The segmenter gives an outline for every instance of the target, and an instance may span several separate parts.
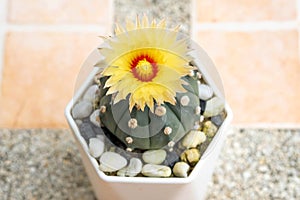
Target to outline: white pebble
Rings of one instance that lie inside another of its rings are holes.
[[[147,164],[143,166],[142,170],[142,174],[149,177],[168,177],[170,176],[172,172],[170,167],[162,165]]]
[[[99,117],[100,110],[98,109],[94,111],[90,116],[90,120],[95,126],[100,127],[101,126],[100,115]]]
[[[102,154],[99,160],[100,162],[100,167],[99,165],[100,170],[104,171],[105,172],[112,172],[117,171],[123,168],[127,165],[127,160],[123,157],[117,153],[113,152],[106,152]]]
[[[93,109],[92,103],[88,101],[84,100],[86,101],[82,101],[78,103],[73,107],[72,111],[72,115],[74,119],[81,119],[89,116],[91,113]]]
[[[101,137],[98,137],[94,138],[90,138],[89,141],[89,151],[92,157],[97,158],[101,156],[101,155],[104,151],[105,144],[104,143],[104,137],[100,138]]]
[[[223,111],[224,107],[224,101],[221,99],[217,97],[213,97],[213,98],[207,101],[206,103],[206,107],[203,115],[206,117],[211,117],[217,115]]]
[[[94,98],[95,100],[96,93],[99,89],[97,85],[93,85],[89,87],[85,93],[83,97],[83,100],[85,100],[93,102]]]
[[[161,150],[149,150],[143,153],[142,157],[144,161],[144,162],[152,164],[161,164],[166,158],[166,156],[167,154],[165,150],[159,149]]]
[[[194,148],[201,144],[202,143],[206,140],[206,136],[205,135],[202,131],[192,130],[183,138],[182,142],[182,146],[183,146],[188,149],[190,148]]]
[[[141,160],[137,158],[131,158],[128,166],[118,171],[117,174],[119,176],[133,177],[137,175],[141,172],[142,168],[143,165]]]
[[[206,100],[210,99],[213,95],[213,91],[211,87],[205,84],[201,84],[198,86],[199,90],[199,98],[203,100]]]
[[[180,177],[186,177],[189,175],[187,174],[190,168],[190,167],[187,163],[183,162],[177,162],[174,166],[173,168],[173,172],[175,176]]]

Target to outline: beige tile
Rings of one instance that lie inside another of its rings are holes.
[[[240,32],[205,31],[198,33],[197,42],[201,44],[215,62],[223,80],[226,96],[234,112],[234,122],[237,123],[282,122],[300,123],[300,73],[298,41],[298,35],[297,31],[279,31],[269,32],[265,31],[244,33]]]
[[[9,0],[8,3],[8,18],[9,22],[14,23],[20,24],[24,23],[43,24],[64,24],[68,23],[81,24],[87,24],[91,23],[96,24],[100,23],[104,24],[108,24],[111,20],[109,15],[113,13],[109,13],[110,9],[109,8],[111,1],[109,0],[89,0],[87,1],[77,0],[17,0]]]
[[[262,0],[258,1],[248,0],[210,0],[196,0],[197,8],[196,14],[198,22],[210,22],[243,21],[267,21],[269,20],[274,21],[291,20],[295,20],[297,16],[296,4],[296,0]]]
[[[95,49],[102,40],[97,37],[100,33],[56,33],[16,32],[9,32],[6,37],[5,60],[3,73],[2,92],[0,99],[0,127],[31,127],[66,127],[66,121],[64,115],[64,109],[66,105],[71,98],[75,87],[75,82],[82,63],[89,54],[91,50]]]

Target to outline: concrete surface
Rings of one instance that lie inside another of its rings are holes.
[[[72,135],[69,130],[34,129],[30,130],[16,130],[0,129],[0,199],[7,200],[36,199],[72,199],[93,200],[95,197],[81,161],[80,156]],[[300,130],[254,129],[246,129],[230,128],[230,133],[226,141],[219,159],[212,181],[209,185],[207,199],[300,199]]]

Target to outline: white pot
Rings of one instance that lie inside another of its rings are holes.
[[[90,156],[86,142],[81,135],[75,122],[71,115],[71,109],[73,106],[79,99],[92,82],[94,76],[98,71],[99,69],[92,67],[101,57],[97,50],[94,50],[83,65],[83,68],[88,75],[84,81],[80,83],[80,88],[76,91],[73,99],[67,106],[65,110],[65,114],[68,122],[73,133],[77,144],[87,173],[94,189],[96,195],[99,200],[134,200],[138,199],[145,200],[181,200],[185,199],[192,200],[200,200],[204,198],[207,184],[211,178],[214,167],[226,136],[226,132],[225,130],[232,118],[232,113],[230,108],[225,102],[225,108],[227,116],[202,157],[191,173],[187,178],[161,178],[139,177],[128,177],[108,176],[99,170],[99,166],[95,158]],[[206,81],[213,89],[216,95],[223,99],[221,83],[217,74],[214,70],[213,64],[203,50],[198,47],[194,47],[198,50],[192,53],[198,58],[195,61],[197,65],[200,69]],[[213,78],[210,74],[213,74]]]

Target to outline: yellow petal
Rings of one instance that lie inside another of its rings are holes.
[[[135,29],[135,25],[132,21],[127,18],[126,21],[126,27],[127,31],[130,31]]]
[[[148,27],[149,26],[149,22],[147,17],[148,16],[144,15],[142,21],[143,28],[144,27]]]
[[[124,29],[117,23],[114,25],[116,26],[115,29],[115,34],[120,34],[124,32]]]
[[[175,97],[177,92],[186,92],[182,85],[186,83],[181,78],[189,73],[192,68],[188,65],[190,58],[188,55],[188,45],[185,39],[178,40],[178,27],[175,27],[174,31],[170,31],[166,29],[166,20],[161,20],[158,24],[154,19],[150,25],[147,16],[143,16],[141,20],[137,15],[136,24],[127,19],[125,29],[117,23],[115,30],[116,36],[106,39],[106,45],[98,51],[104,56],[107,66],[102,73],[103,76],[110,76],[106,83],[105,87],[109,87],[107,94],[116,94],[114,103],[126,98],[129,94],[129,105],[130,111],[136,105],[140,106],[143,111],[147,105],[152,112],[154,108],[154,102],[161,104],[168,102],[172,104],[176,104]],[[158,70],[153,79],[144,81],[133,76],[132,68],[137,67],[131,65],[137,65],[136,59],[142,58],[144,56],[149,56],[157,66]]]
[[[164,29],[166,26],[166,21],[167,20],[163,19],[158,23],[157,27],[162,28]]]
[[[156,20],[154,18],[151,23],[151,27],[154,28],[156,27]]]

